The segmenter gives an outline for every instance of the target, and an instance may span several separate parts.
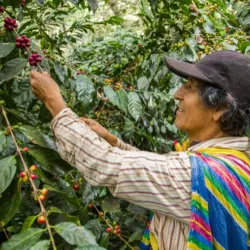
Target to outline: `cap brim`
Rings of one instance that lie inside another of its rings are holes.
[[[167,57],[165,57],[165,60],[166,64],[170,71],[184,78],[192,77],[196,79],[210,83],[212,83],[212,82],[206,75],[202,73],[202,71],[198,69],[198,67],[194,64],[189,63],[181,61],[179,61],[175,59]]]

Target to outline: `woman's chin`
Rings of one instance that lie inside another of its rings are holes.
[[[185,132],[185,125],[177,120],[175,120],[175,125],[177,129]]]

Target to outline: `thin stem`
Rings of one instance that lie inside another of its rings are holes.
[[[69,174],[74,181],[77,182],[77,181],[70,172]]]
[[[5,235],[7,239],[8,241],[9,239],[9,237],[5,228],[3,226],[3,230]]]
[[[29,180],[33,189],[34,194],[37,198],[41,209],[41,213],[46,219],[46,226],[49,233],[51,242],[52,244],[53,250],[57,250],[54,239],[52,233],[50,225],[48,219],[46,211],[40,198],[39,195],[38,189],[36,187],[34,183],[29,170],[23,158],[22,154],[18,145],[14,134],[11,126],[4,108],[1,105],[3,115],[5,119],[7,126],[12,138],[16,148],[18,154],[21,160],[21,161],[26,173],[27,173]]]
[[[121,236],[122,235],[116,234],[120,240],[122,240],[130,249],[134,250],[134,248]],[[108,226],[113,230],[113,226],[106,220],[104,216],[101,216],[101,217]],[[92,203],[94,207],[98,213],[99,214],[100,212],[98,208],[97,208],[93,202],[92,200]]]

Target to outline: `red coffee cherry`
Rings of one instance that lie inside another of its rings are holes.
[[[31,179],[36,180],[34,179],[38,179],[37,178],[36,174],[31,174]]]
[[[39,195],[40,200],[43,201],[46,199],[46,196],[41,194],[42,195]]]
[[[36,53],[33,53],[28,59],[30,65],[33,66],[37,66],[38,64],[38,63],[42,62],[42,59],[40,55]]]
[[[27,35],[23,35],[21,36],[16,38],[16,47],[20,48],[24,48],[24,49],[28,47],[30,47],[30,39],[25,36]]]
[[[22,0],[20,4],[20,6],[24,7],[25,3],[25,0]]]
[[[109,233],[111,232],[111,228],[110,227],[106,229],[106,232]]]
[[[17,22],[16,24],[16,19],[13,19],[9,17],[6,17],[4,20],[4,26],[7,30],[12,31],[18,27]]]
[[[80,187],[79,186],[76,182],[73,186],[74,191],[75,190],[79,190]]]
[[[26,172],[22,171],[24,172],[22,172],[18,175],[22,178],[26,176],[27,175]]]
[[[24,152],[28,152],[29,149],[27,148],[29,147],[25,147],[21,150]]]
[[[0,13],[3,14],[5,9],[4,8],[3,6],[0,6]]]
[[[39,216],[37,220],[38,223],[40,224],[44,224],[46,222],[46,218],[43,216]]]

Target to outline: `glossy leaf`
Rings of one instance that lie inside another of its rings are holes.
[[[8,55],[12,52],[15,47],[15,43],[0,43],[0,58],[6,57]]]
[[[29,150],[29,154],[34,157],[35,160],[40,163],[43,169],[53,174],[58,175],[63,175],[65,174],[72,169],[70,165],[61,159],[58,153],[53,150],[47,148],[37,147],[35,148],[30,148]]]
[[[104,232],[102,235],[101,240],[100,239],[99,244],[101,247],[108,248],[110,242],[111,234],[109,233]]]
[[[129,112],[136,121],[137,121],[142,114],[142,104],[140,99],[138,95],[134,92],[130,92],[128,95],[129,104],[128,106],[128,110]]]
[[[128,111],[128,97],[127,92],[123,89],[121,89],[116,92],[118,97],[119,103],[119,108],[125,113],[129,112]]]
[[[92,232],[95,236],[97,241],[100,239],[102,231],[102,226],[99,220],[93,219],[91,220],[89,220],[84,226],[84,227]]]
[[[14,59],[13,59],[4,64],[3,66],[0,70],[0,84],[13,78],[21,72],[27,64],[27,59],[21,58],[16,58]]]
[[[27,230],[32,227],[33,224],[38,216],[38,215],[36,216],[30,216],[26,218],[22,226],[21,232],[23,232]]]
[[[79,208],[80,206],[80,204],[78,198],[76,196],[72,196],[68,194],[65,192],[61,191],[55,187],[52,187],[48,185],[44,185],[44,188],[47,188],[48,190],[56,192],[57,194],[61,196],[65,199],[70,203],[76,207]]]
[[[55,227],[56,232],[65,240],[70,244],[79,246],[96,245],[97,245],[95,237],[93,234],[93,233],[86,229],[82,226],[77,226],[76,224],[68,222],[62,222],[64,223],[57,224]]]
[[[38,129],[32,126],[28,125],[22,125],[24,126],[20,126],[19,129],[31,142],[40,146],[48,148],[55,150],[56,150],[56,146],[54,141],[51,138],[44,134]]]
[[[10,157],[6,157],[0,160],[0,194],[3,193],[10,184],[16,172],[16,161],[14,156],[8,156]]]
[[[105,95],[112,104],[116,106],[119,106],[119,101],[117,93],[109,86],[104,86],[103,90],[104,90]]]
[[[49,210],[49,213],[58,213],[63,215],[67,221],[75,223],[77,225],[81,225],[80,221],[77,216],[70,215],[64,212],[58,208],[53,206],[51,206]]]
[[[50,241],[48,240],[42,240],[38,242],[33,245],[29,250],[48,250],[50,245]]]
[[[91,80],[91,79],[84,75],[79,75],[75,78],[77,79],[74,81],[77,98],[78,100],[84,108],[88,107],[93,101],[96,93],[95,89]]]
[[[119,211],[120,207],[119,203],[117,201],[114,197],[110,196],[109,197],[105,197],[103,201],[102,202],[102,209],[106,212],[111,212],[109,213]]]
[[[144,76],[143,76],[139,78],[137,82],[137,86],[139,90],[147,90],[149,86],[149,82],[147,78]]]
[[[14,235],[6,242],[2,244],[2,250],[21,250],[19,249],[25,250],[29,249],[33,244],[37,242],[45,230],[43,229],[33,228],[31,228],[19,234]]]
[[[5,225],[14,217],[18,210],[20,205],[21,199],[20,185],[20,181],[19,179],[15,179],[7,189],[1,194],[0,203],[0,222]]]
[[[6,138],[3,131],[0,131],[0,153],[3,149],[4,145],[6,142]]]

